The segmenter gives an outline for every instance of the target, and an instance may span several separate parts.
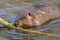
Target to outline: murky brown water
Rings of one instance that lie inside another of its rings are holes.
[[[42,1],[44,0],[39,1],[41,0],[0,0],[0,17],[13,24],[14,22],[14,20],[18,11],[23,9],[24,8],[31,6],[31,5],[37,1],[43,2]],[[9,34],[7,33],[3,30],[4,31],[0,34],[0,40],[16,40],[20,38],[22,40],[60,40],[60,37],[51,37],[44,35],[35,35],[33,38],[31,35],[27,37],[23,37],[25,36],[22,37],[18,37],[21,36],[21,34],[18,35],[20,36],[16,36],[19,34],[15,34],[13,31],[12,34]],[[56,25],[52,28],[47,31],[47,32],[51,33],[60,34],[60,23],[57,25]],[[3,37],[1,34],[4,34]],[[58,4],[56,0],[55,2]],[[59,2],[59,1],[58,0],[58,2]],[[10,36],[11,36],[11,37],[10,38]],[[5,33],[4,33],[4,32],[5,32]]]

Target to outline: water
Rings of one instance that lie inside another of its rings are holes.
[[[25,0],[16,0],[15,2],[14,0],[0,0],[0,17],[6,20],[7,22],[10,22],[11,24],[14,24],[14,21],[16,17],[16,15],[18,13],[18,11],[27,7],[31,6],[32,4],[35,3],[37,0],[34,0],[32,1],[32,0],[30,0],[28,1],[28,0],[25,1]],[[60,40],[60,37],[59,37],[58,38],[56,37],[55,39],[54,37],[50,37],[45,35],[37,35],[37,34],[22,34],[22,33],[19,33],[14,29],[15,30],[9,31],[8,29],[4,29],[0,31],[0,40],[17,40],[17,39],[23,40],[24,38],[27,40],[28,38],[31,38],[30,40]],[[60,23],[59,22],[57,26],[56,25],[52,28],[50,30],[47,30],[47,32],[50,32],[50,33],[56,33],[56,34],[60,34],[60,29],[59,29],[60,27],[59,27],[60,25],[59,25]],[[42,0],[41,1],[40,0],[38,0],[39,1],[41,2]],[[53,24],[54,22],[52,22]],[[1,35],[1,34],[3,34]],[[32,37],[32,38],[31,37]],[[8,38],[8,39],[7,39]],[[27,38],[27,39],[26,39]]]

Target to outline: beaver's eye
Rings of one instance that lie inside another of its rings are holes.
[[[29,11],[28,15],[31,16],[30,12]]]

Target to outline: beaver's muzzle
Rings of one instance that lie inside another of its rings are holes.
[[[34,29],[39,26],[39,24],[38,20],[34,19],[33,18],[32,16],[28,15],[26,15],[25,18],[21,18],[23,19],[19,21],[16,27],[21,27],[27,29]]]

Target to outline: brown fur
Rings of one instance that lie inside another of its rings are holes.
[[[56,5],[50,2],[47,2],[41,5],[39,4],[34,4],[34,5],[28,8],[24,9],[20,12],[19,13],[15,22],[18,22],[15,24],[18,28],[19,27],[22,25],[25,25],[21,27],[23,27],[26,28],[24,27],[28,28],[32,28],[34,26],[39,26],[48,21],[53,19],[60,18],[60,14],[58,9]]]

